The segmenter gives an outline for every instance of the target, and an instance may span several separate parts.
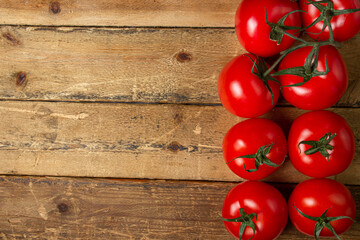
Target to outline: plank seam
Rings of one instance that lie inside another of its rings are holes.
[[[222,104],[220,103],[197,103],[177,102],[179,103],[173,102],[146,102],[138,101],[140,102],[132,101],[105,101],[107,100],[102,101],[96,100],[97,101],[81,100],[60,100],[38,99],[13,99],[3,98],[5,99],[0,99],[0,102],[46,102],[73,103],[84,103],[105,104],[129,104],[150,105],[179,105],[200,106],[222,106]],[[351,108],[353,109],[360,108],[360,105],[351,105],[353,106],[339,105],[340,106],[335,105],[330,108]],[[276,105],[275,107],[279,108],[284,107],[288,107],[295,108],[294,106],[284,103],[286,104]]]
[[[194,26],[143,26],[129,26],[125,25],[121,26],[117,26],[97,25],[41,25],[21,24],[0,24],[0,27],[39,27],[60,28],[67,28],[65,27],[72,28],[85,28],[83,29],[90,28],[108,28],[115,29],[134,28],[138,28],[159,29],[201,29],[199,30],[206,29],[230,29],[235,30],[235,27],[212,27],[206,26],[208,27]]]
[[[85,179],[94,180],[98,180],[103,181],[101,180],[110,181],[135,181],[158,182],[167,182],[171,183],[172,182],[197,183],[201,184],[202,183],[230,183],[237,184],[245,181],[247,180],[239,181],[232,181],[210,180],[203,180],[181,179],[172,179],[150,178],[126,178],[104,177],[99,177],[77,176],[68,176],[64,175],[60,176],[50,175],[36,175],[16,174],[1,174],[0,177],[5,177],[3,178],[10,177],[20,177],[43,178],[57,178],[61,179],[62,178]],[[270,184],[285,185],[291,185],[295,186],[299,183],[289,182],[283,182],[263,181]],[[356,187],[360,186],[360,183],[359,185],[353,184],[343,184],[346,186],[352,187]]]

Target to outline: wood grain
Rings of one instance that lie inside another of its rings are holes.
[[[88,0],[8,0],[0,3],[0,173],[11,176],[0,176],[0,239],[233,239],[227,232],[218,217],[225,194],[237,183],[227,182],[170,181],[37,177],[20,177],[16,175],[129,178],[223,181],[242,181],[227,168],[222,156],[221,141],[227,130],[243,119],[232,116],[220,105],[215,84],[222,67],[233,57],[244,52],[237,40],[233,27],[235,10],[241,0],[197,0],[193,1],[157,0],[110,0],[106,1]],[[352,108],[336,108],[330,109],[346,118],[354,130],[358,147],[360,142],[360,74],[359,63],[360,35],[343,45],[341,52],[348,67],[350,79],[348,90],[336,106]],[[287,163],[265,181],[280,182],[274,185],[287,197],[296,183],[308,179]],[[288,107],[286,101],[281,101],[278,108],[264,116],[278,122],[286,133],[292,121],[304,111]],[[360,185],[360,151],[357,146],[355,159],[349,169],[334,178],[343,183]],[[307,239],[289,224],[281,238],[285,240]],[[356,224],[341,239],[360,239],[359,213]],[[350,186],[358,207],[360,203],[360,186]],[[181,103],[177,104],[141,104],[137,103]]]
[[[236,181],[241,180],[229,170],[223,159],[221,146],[224,135],[235,124],[243,119],[233,116],[220,106],[201,106],[160,104],[127,104],[93,103],[26,102],[0,102],[0,174],[76,176],[134,178]],[[265,116],[275,121],[287,132],[292,120],[305,111],[289,107],[278,107]],[[288,161],[276,174],[269,177],[267,181],[282,182],[299,182],[307,178],[295,170]],[[360,127],[360,108],[336,108],[331,110],[346,118],[355,131],[356,141],[359,145]],[[343,173],[337,176],[338,181],[348,184],[360,184],[359,171],[360,167],[359,148],[357,148],[356,157],[350,168]]]
[[[207,0],[184,0],[180,1],[174,0],[120,0],[109,0],[105,1],[91,0],[39,0],[35,1],[29,0],[7,0],[0,2],[0,24],[29,25],[47,25],[106,26],[172,26],[211,27],[234,27],[235,12],[241,0],[219,0],[215,1]]]
[[[98,28],[3,27],[0,30],[0,83],[0,99],[50,100],[73,101],[99,101],[210,104],[220,104],[217,92],[217,78],[224,65],[233,57],[244,52],[237,40],[233,29],[201,29],[177,28],[169,29],[147,28],[124,28],[120,29]],[[348,66],[350,81],[348,90],[337,105],[359,107],[360,103],[360,70],[357,65],[360,59],[360,34],[356,38],[345,44],[341,51]]]
[[[107,180],[63,178],[50,178],[16,177],[0,177],[0,238],[5,239],[129,239],[234,239],[226,230],[219,217],[224,199],[228,191],[237,184],[231,183],[218,183],[194,182]],[[286,229],[279,239],[289,240],[302,239],[312,239],[301,234],[289,223]],[[357,214],[357,221],[348,232],[341,236],[343,240],[360,239],[360,214]],[[277,184],[275,185],[287,198],[294,186],[289,184]],[[360,186],[350,186],[349,189],[353,194],[358,207],[360,203]]]

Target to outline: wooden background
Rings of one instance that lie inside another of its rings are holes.
[[[0,2],[0,239],[234,239],[227,232],[219,218],[222,204],[227,192],[241,180],[228,169],[222,157],[221,142],[228,129],[242,119],[231,115],[221,106],[216,89],[218,75],[224,65],[233,57],[244,52],[237,40],[233,27],[234,15],[240,0],[135,0],[57,0],[5,0]],[[360,85],[359,81],[360,35],[342,45],[341,52],[347,64],[350,77],[349,88],[338,104],[329,110],[341,114],[354,129],[357,147],[360,141]],[[265,180],[273,183],[286,197],[297,183],[307,179],[286,162],[280,170]],[[360,207],[360,154],[358,146],[355,158],[349,169],[333,178],[348,185]],[[287,133],[292,121],[304,111],[292,107],[282,100],[274,110],[264,116],[278,122]],[[342,239],[360,239],[360,214],[357,221]],[[289,224],[280,239],[306,239]]]

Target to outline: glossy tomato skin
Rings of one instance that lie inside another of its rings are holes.
[[[298,10],[298,6],[295,1],[287,0],[259,0],[255,1],[251,0],[243,0],[238,7],[235,18],[235,29],[238,39],[241,44],[247,51],[263,57],[267,57],[275,55],[288,48],[294,43],[294,39],[285,35],[282,40],[281,44],[278,46],[276,41],[270,40],[269,36],[272,28],[265,22],[265,8],[266,6],[269,22],[276,23],[285,15],[291,11]],[[292,13],[285,21],[285,26],[296,26],[301,27],[301,19],[299,13]],[[296,31],[292,30],[288,32],[297,36],[300,34],[295,34]]]
[[[310,179],[298,184],[293,191],[288,202],[290,219],[297,230],[307,235],[314,235],[315,221],[306,218],[297,212],[293,205],[305,214],[315,217],[320,217],[328,208],[327,216],[329,217],[348,216],[355,220],[356,208],[354,198],[348,189],[342,184],[334,180],[328,179]],[[350,219],[341,219],[330,222],[337,234],[343,233],[349,229],[353,223]],[[319,236],[334,236],[327,228],[323,228]]]
[[[228,219],[240,217],[239,209],[244,208],[246,214],[257,213],[257,219],[253,218],[256,228],[255,235],[253,240],[270,240],[275,239],[283,232],[288,220],[288,209],[286,201],[280,192],[269,184],[255,181],[246,181],[248,182],[243,182],[235,186],[227,195],[224,201],[222,212],[222,217]],[[225,226],[230,233],[238,239],[239,235],[240,223],[228,222],[224,222]],[[247,227],[242,238],[242,239],[247,240],[253,236],[253,230],[249,227]]]
[[[328,64],[329,72],[325,75],[313,77],[307,82],[301,86],[292,87],[282,87],[282,94],[287,101],[296,107],[307,110],[318,110],[327,108],[332,106],[340,99],[347,89],[348,83],[348,74],[346,66],[343,59],[337,49],[331,46],[322,46],[319,50],[319,61],[317,71],[326,72],[325,55]],[[282,70],[294,67],[304,66],[305,61],[312,48],[313,47],[304,47],[292,52],[282,60],[279,66],[279,71]],[[283,86],[290,85],[303,82],[303,78],[295,75],[282,75],[278,77],[282,85]]]
[[[329,111],[322,110],[305,113],[296,119],[291,126],[288,138],[289,154],[290,159],[294,167],[299,171],[307,176],[319,178],[332,176],[343,172],[351,163],[354,157],[355,151],[355,140],[353,131],[347,122],[339,115]],[[328,160],[318,152],[307,156],[304,152],[312,147],[303,143],[298,147],[299,143],[303,141],[317,141],[327,133],[333,133],[338,134],[331,141],[329,145],[333,146],[333,150],[327,150],[330,155]]]
[[[224,107],[231,113],[240,117],[251,118],[260,116],[271,110],[275,105],[278,99],[280,90],[279,84],[273,81],[269,81],[269,85],[272,90],[274,97],[274,101],[272,104],[272,98],[270,93],[261,79],[250,71],[254,65],[250,58],[257,61],[257,58],[251,54],[244,54],[234,58],[224,67],[219,76],[218,83],[218,91],[219,97]]]
[[[246,155],[255,154],[261,146],[267,145],[275,143],[267,156],[274,164],[281,164],[285,158],[287,151],[287,143],[286,138],[281,128],[271,120],[259,118],[252,118],[239,123],[232,127],[227,133],[223,141],[223,150],[224,158],[228,166],[234,173],[243,178],[249,180],[259,180],[264,178],[276,171],[280,167],[272,167],[264,164],[259,166],[258,170],[254,172],[246,172],[243,166],[244,162],[247,169],[255,169],[255,162],[254,158],[238,158],[233,161],[230,161],[237,157]]]
[[[360,12],[359,12],[335,16],[331,18],[331,24],[333,31],[335,41],[342,42],[348,40],[356,35],[360,30]],[[307,0],[299,0],[300,9],[307,11],[307,14],[302,12],[301,16],[304,27],[309,25],[317,19],[321,12],[314,6],[310,4],[309,5]],[[329,29],[328,27],[320,34],[321,30],[323,26],[323,20],[307,30],[309,36],[315,40],[318,39],[322,41],[329,39]],[[334,5],[334,9],[338,10],[349,9],[355,9],[360,8],[360,2],[357,0],[332,0]],[[318,34],[310,34],[312,33],[320,33]],[[324,2],[322,5],[326,5]]]

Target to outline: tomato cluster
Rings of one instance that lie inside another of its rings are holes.
[[[238,123],[229,130],[223,140],[223,154],[227,165],[238,176],[249,181],[238,184],[226,196],[223,207],[222,217],[227,230],[236,237],[243,239],[276,239],[286,227],[289,213],[292,222],[299,231],[308,235],[318,236],[337,236],[351,228],[355,214],[355,202],[349,190],[339,182],[324,178],[341,173],[348,168],[353,159],[355,151],[355,140],[353,131],[346,121],[339,115],[323,109],[333,106],[344,94],[348,85],[348,72],[342,56],[337,49],[342,41],[350,39],[360,31],[360,2],[356,0],[299,0],[298,2],[289,0],[243,0],[236,11],[235,29],[239,42],[248,53],[235,57],[221,71],[218,81],[218,93],[223,106],[231,113],[237,116],[250,119]],[[269,184],[255,181],[263,179],[276,171],[285,161],[287,155],[297,170],[306,175],[318,179],[311,179],[298,184],[293,191],[287,203],[281,193]],[[256,118],[270,111],[276,104],[281,93],[288,102],[298,108],[311,111],[300,116],[293,122],[287,140],[281,128],[273,121],[261,118]],[[307,41],[299,36],[305,32],[315,41]],[[270,66],[265,58],[270,56],[273,61],[275,55],[279,56]]]

